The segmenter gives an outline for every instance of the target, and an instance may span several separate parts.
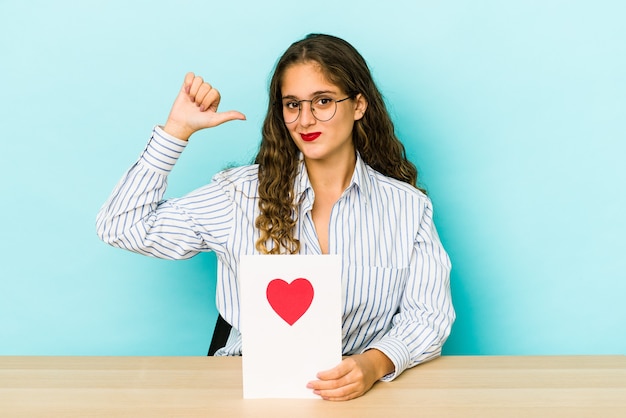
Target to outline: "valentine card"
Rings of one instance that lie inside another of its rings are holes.
[[[259,255],[241,257],[239,268],[240,291],[243,379],[243,398],[319,398],[305,387],[308,382],[316,379],[317,372],[335,367],[341,360],[341,264],[339,256],[331,255]]]

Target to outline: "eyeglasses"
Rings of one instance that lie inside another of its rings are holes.
[[[337,103],[343,102],[353,97],[347,97],[343,99],[337,100],[324,96],[319,96],[309,100],[297,100],[287,99],[283,101],[283,111],[284,123],[289,124],[295,122],[300,115],[303,102],[309,102],[310,104],[311,112],[315,119],[321,122],[326,122],[333,118],[337,110]]]

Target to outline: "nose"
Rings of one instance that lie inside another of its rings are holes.
[[[302,101],[300,104],[300,114],[299,121],[302,126],[309,126],[315,123],[316,120],[313,113],[310,101]],[[307,103],[307,106],[304,104]]]

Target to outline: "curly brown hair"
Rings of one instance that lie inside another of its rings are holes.
[[[264,254],[297,253],[299,249],[299,240],[292,235],[298,218],[293,187],[299,164],[299,151],[291,137],[283,119],[282,104],[282,80],[286,69],[295,64],[314,62],[319,64],[327,80],[339,87],[352,98],[361,93],[369,105],[363,117],[355,122],[353,133],[354,147],[366,164],[381,173],[417,187],[417,169],[406,157],[405,148],[396,136],[393,124],[387,110],[382,96],[375,84],[366,62],[357,50],[347,42],[337,37],[321,34],[311,34],[292,44],[277,62],[270,84],[268,109],[262,130],[262,140],[255,161],[259,166],[259,214],[254,225],[260,230],[260,237],[256,243],[257,250]]]

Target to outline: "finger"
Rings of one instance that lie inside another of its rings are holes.
[[[195,74],[192,72],[188,72],[185,76],[183,86],[183,91],[187,94],[189,94],[190,87],[192,83],[194,78],[195,78]]]
[[[195,76],[190,86],[189,91],[188,93],[191,100],[194,101],[197,94],[200,88],[204,83],[204,79],[200,76]],[[207,82],[207,87],[212,87],[208,84]]]
[[[325,400],[336,401],[340,401],[352,399],[361,396],[364,392],[360,386],[356,382],[351,384],[334,389],[326,390],[314,390],[314,394],[318,395]]]
[[[350,379],[350,375],[346,375],[337,379],[327,380],[318,380],[309,382],[307,385],[308,388],[316,390],[331,390],[339,388],[350,384],[354,382],[354,380]]]
[[[215,120],[216,125],[217,125],[234,120],[246,120],[246,119],[245,115],[240,112],[236,111],[228,111],[224,112],[216,113],[214,118]]]
[[[199,95],[196,99],[196,103],[200,106],[201,111],[207,110],[209,109],[215,112],[217,112],[219,104],[221,100],[221,96],[218,90],[212,88],[207,91],[202,100],[199,100]]]
[[[340,362],[337,366],[331,369],[319,372],[316,377],[321,380],[335,380],[340,378],[348,374],[354,367],[354,362],[349,362],[347,358]]]
[[[205,83],[203,83],[198,89],[198,90],[195,96],[195,104],[200,107],[201,107],[201,111],[207,108],[208,108],[208,106],[203,108],[203,103],[210,94],[214,91],[209,84]],[[214,94],[211,96],[213,97],[216,95]]]

